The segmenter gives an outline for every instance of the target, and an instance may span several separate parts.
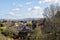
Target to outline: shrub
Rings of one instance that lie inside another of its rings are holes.
[[[32,26],[32,22],[27,22],[27,24],[26,22],[27,26],[31,28]]]
[[[1,32],[5,31],[6,27],[5,28],[3,24],[0,24],[0,30]]]
[[[6,37],[4,35],[0,34],[0,40],[6,40]]]
[[[16,30],[12,27],[9,27],[1,34],[5,34],[3,35],[13,37],[16,35],[18,35],[18,31]]]
[[[41,28],[37,27],[39,28],[36,28],[30,38],[30,40],[40,40],[44,37],[41,31]]]

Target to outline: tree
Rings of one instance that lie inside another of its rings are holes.
[[[53,33],[54,36],[53,37],[54,40],[58,39],[57,38],[57,30],[59,29],[60,30],[59,28],[60,26],[58,28],[57,24],[58,22],[57,22],[60,18],[59,17],[60,11],[59,13],[60,8],[58,11],[58,7],[59,9],[60,7],[55,5],[50,5],[50,6],[44,9],[44,13],[43,14],[46,19],[45,25],[44,26],[43,31],[48,34],[52,33]],[[58,17],[57,18],[57,16],[58,16]],[[60,31],[59,30],[59,32],[60,32]],[[48,36],[49,36],[50,35],[48,35]],[[59,36],[60,36],[60,35],[59,34]],[[47,38],[48,38],[48,37],[47,36]],[[60,22],[59,22],[59,23],[60,23]]]
[[[57,6],[53,5],[49,5],[51,6],[45,8],[44,11],[43,16],[46,18],[50,18],[54,16],[57,12]]]

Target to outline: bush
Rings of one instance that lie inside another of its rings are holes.
[[[6,27],[5,28],[3,24],[0,24],[0,30],[1,32],[5,31]]]
[[[3,35],[13,37],[16,35],[18,35],[18,31],[16,30],[12,27],[9,27],[1,34],[5,34]]]
[[[27,24],[26,22],[27,26],[31,28],[32,26],[32,22],[27,22]]]
[[[4,35],[0,34],[0,40],[6,40],[6,37]]]
[[[36,28],[30,38],[30,40],[40,40],[44,37],[41,31],[41,28],[37,27],[39,28]]]

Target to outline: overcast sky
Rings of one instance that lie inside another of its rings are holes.
[[[47,7],[52,4],[57,4],[57,3],[60,4],[59,1],[60,3],[60,0],[0,0],[0,19],[17,19],[30,18],[43,18],[42,12],[43,14],[43,9]]]

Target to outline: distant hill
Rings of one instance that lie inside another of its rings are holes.
[[[0,21],[27,21],[38,20],[42,18],[25,18],[23,19],[0,19]]]
[[[21,21],[28,21],[37,20],[41,18],[23,18],[25,19],[21,19]]]

